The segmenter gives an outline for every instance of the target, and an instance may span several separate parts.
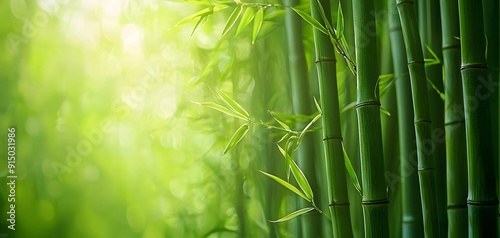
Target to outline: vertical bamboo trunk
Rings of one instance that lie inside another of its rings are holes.
[[[465,127],[462,90],[460,71],[460,41],[455,37],[460,35],[458,20],[458,2],[453,0],[441,0],[442,34],[442,48],[444,64],[445,86],[445,117],[446,147],[447,161],[446,166],[448,229],[448,237],[467,237],[467,205],[466,201],[467,191],[467,175],[465,133]]]
[[[342,116],[341,114],[342,124],[342,133],[344,136],[344,145],[355,171],[359,176],[361,174],[360,165],[358,141],[357,115],[355,110],[346,110]],[[362,209],[361,202],[362,198],[352,183],[348,182],[348,189],[350,205],[350,212],[354,238],[355,237],[362,237],[364,234],[364,230]],[[344,17],[344,36],[349,46],[354,46],[354,35],[352,13],[352,0],[340,0]],[[355,75],[349,72],[347,64],[345,61],[339,61],[339,65],[346,71],[344,81],[344,102],[343,107],[345,107],[356,99],[356,84]]]
[[[356,109],[358,117],[359,136],[361,163],[361,171],[363,196],[362,201],[365,229],[365,237],[389,237],[387,188],[384,177],[384,164],[380,117],[380,105],[378,93],[378,65],[377,50],[375,17],[373,16],[374,8],[374,0],[353,0],[353,6],[354,32],[355,36],[357,71],[357,80],[358,88]]]
[[[494,157],[497,158],[496,163],[498,163],[499,153],[499,135],[498,131],[499,127],[499,88],[498,89],[499,81],[499,11],[499,1],[491,0],[483,0],[483,18],[485,34],[488,41],[487,53],[488,75],[488,79],[492,87],[490,89],[491,94],[488,100],[490,104],[491,118],[490,122],[491,128],[494,133],[492,133],[492,138]]]
[[[421,44],[417,26],[417,22],[413,0],[396,0],[397,6],[399,12],[404,40],[406,48],[408,66],[410,74],[414,111],[414,120],[417,145],[418,169],[424,226],[424,233],[426,237],[439,237],[439,230],[436,198],[435,175],[434,164],[432,158],[432,152],[428,147],[432,145],[431,136],[431,127],[429,105],[427,95],[427,86],[423,55],[421,48]]]
[[[493,150],[491,142],[491,130],[489,126],[489,117],[490,113],[487,98],[489,94],[487,80],[487,68],[485,56],[485,43],[482,16],[482,1],[460,0],[459,5],[462,63],[461,67],[466,125],[468,176],[468,209],[469,237],[498,237],[498,200],[496,192],[496,177],[494,165]]]
[[[414,126],[412,122],[413,112],[413,108],[411,98],[411,91],[405,49],[399,16],[396,7],[396,1],[389,0],[389,27],[391,31],[390,35],[392,49],[396,91],[397,99],[400,152],[400,157],[402,201],[402,236],[406,238],[417,237],[423,237],[423,233],[422,214],[420,198],[420,192],[418,188],[418,180],[416,162],[416,150]],[[394,182],[389,182],[389,187],[397,185],[399,181],[395,177]]]
[[[312,97],[310,89],[303,42],[302,41],[303,36],[302,31],[301,18],[290,8],[286,8],[285,25],[287,36],[287,42],[290,78],[291,83],[293,114],[300,114],[309,115],[313,113],[312,109],[313,105]],[[309,133],[304,138],[300,146],[297,151],[297,160],[298,164],[310,182],[313,191],[319,191],[318,186],[315,169],[315,146],[313,134]],[[314,212],[303,214],[300,218],[302,237],[321,237],[321,214]],[[311,205],[306,201],[298,197],[300,209]],[[289,6],[295,6],[299,2],[296,0],[286,0],[285,4]],[[299,125],[299,128],[303,128],[306,125]]]
[[[446,154],[444,120],[444,101],[429,82],[427,85],[431,124],[432,153],[435,169],[437,208],[439,224],[440,230],[443,236],[447,230],[446,197]],[[419,10],[419,26],[422,43],[422,49],[425,59],[431,59],[434,57],[427,48],[428,47],[436,54],[439,59],[442,59],[441,46],[441,35],[440,12],[439,1],[433,0],[418,0]],[[443,92],[442,68],[441,64],[435,64],[425,67],[426,75],[427,79],[441,92]]]
[[[333,47],[328,36],[315,29],[313,30],[316,58],[316,63],[320,92],[320,101],[323,113],[322,117],[323,127],[323,140],[325,152],[325,163],[327,174],[327,180],[329,191],[329,203],[333,232],[333,237],[352,237],[352,231],[349,210],[349,202],[347,194],[347,188],[345,168],[343,157],[342,141],[336,73],[336,61]],[[316,2],[311,0],[311,10],[312,16],[320,22],[323,22]],[[324,9],[330,9],[329,0],[319,0]],[[327,11],[327,17],[331,17]]]

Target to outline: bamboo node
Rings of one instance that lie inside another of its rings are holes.
[[[371,106],[369,105],[375,106],[379,106],[382,104],[378,101],[367,101],[363,102],[356,104],[356,108],[359,108],[365,106]]]
[[[408,65],[417,64],[425,64],[425,62],[423,61],[410,61],[409,60]]]
[[[471,69],[488,69],[488,65],[487,64],[477,63],[472,63],[470,64],[462,64],[460,68],[460,70]]]
[[[431,121],[430,120],[422,119],[420,120],[418,120],[414,121],[414,124],[417,125],[418,124],[431,123]]]
[[[374,200],[366,201],[362,201],[362,205],[373,205],[388,204],[389,202],[389,200],[387,199],[382,199],[378,200]]]
[[[334,206],[348,206],[351,204],[348,202],[335,202],[328,205],[331,207]]]
[[[335,139],[343,141],[341,140],[343,140],[342,136],[327,136],[329,137],[325,137],[324,136],[323,141],[331,140],[335,140]]]
[[[459,124],[464,124],[465,122],[465,120],[453,120],[455,121],[450,121],[445,123],[444,125],[447,126]]]
[[[468,198],[467,203],[468,205],[475,206],[489,206],[498,205],[499,203],[498,199],[486,201],[477,201],[469,200]]]

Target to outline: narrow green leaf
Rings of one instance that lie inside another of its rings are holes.
[[[290,130],[290,127],[286,124],[275,117],[271,111],[269,111],[270,114],[276,122],[278,122],[284,129],[289,130]]]
[[[289,155],[285,150],[278,145],[278,147],[283,156],[289,161],[291,170],[293,175],[295,179],[306,196],[308,201],[312,201],[313,199],[313,192],[307,179],[303,173],[295,162]]]
[[[257,12],[254,18],[253,32],[252,39],[252,44],[254,44],[257,37],[262,26],[263,21],[264,17],[264,9],[262,8],[260,8]]]
[[[281,137],[281,139],[276,143],[280,143],[286,139],[288,139],[288,138],[291,134],[290,133],[287,133]]]
[[[431,46],[426,45],[427,50],[430,52],[434,59],[435,60],[439,62],[440,64],[441,62],[441,61],[438,57],[436,53],[429,47]]]
[[[195,13],[180,20],[174,27],[176,27],[190,22],[195,20],[198,17],[211,15],[209,14],[213,13],[214,8],[212,7],[208,7],[206,8],[201,10]]]
[[[230,97],[222,91],[220,90],[216,90],[217,95],[218,93],[219,98],[223,100],[233,111],[239,114],[248,119],[249,118],[249,114],[243,107]]]
[[[306,125],[300,134],[298,138],[298,144],[299,142],[299,145],[302,140],[305,134],[310,127],[317,121],[321,118],[321,114],[317,114],[309,123],[309,124]]]
[[[340,0],[339,3],[337,15],[337,39],[339,39],[343,37],[344,27],[344,18],[341,5],[341,4]]]
[[[222,37],[233,27],[235,23],[239,18],[241,14],[243,7],[244,6],[239,6],[241,7],[236,7],[233,11],[228,20],[223,30],[221,37]]]
[[[232,148],[242,140],[249,130],[249,125],[247,124],[243,124],[233,135],[228,143],[225,148],[223,154],[224,155]]]
[[[296,217],[311,211],[315,209],[312,207],[307,207],[309,208],[304,208],[291,213],[277,220],[270,222],[282,222],[290,220]]]
[[[237,30],[236,35],[239,35],[253,19],[255,15],[253,7],[247,7],[242,16],[239,24]]]
[[[348,104],[348,105],[343,108],[342,107],[341,113],[343,113],[347,111],[356,107],[357,103],[357,101],[354,101]]]
[[[308,23],[313,27],[322,32],[328,35],[328,30],[322,25],[318,21],[308,14],[300,10],[293,7],[290,8],[297,13],[302,19]]]
[[[278,177],[268,173],[261,171],[260,172],[272,179],[284,186],[286,188],[308,201],[310,200],[304,195],[306,194],[303,193],[295,187],[289,183]]]
[[[192,37],[198,28],[199,26],[203,25],[202,22],[205,22],[207,18],[207,17],[208,16],[205,15],[201,16],[193,29],[191,34],[190,37]]]
[[[314,97],[313,97],[315,105],[319,113],[322,114],[322,110],[316,98]]]
[[[380,112],[387,115],[387,116],[391,116],[390,112],[386,109],[382,107],[380,107]]]
[[[356,189],[362,197],[362,192],[358,177],[357,176],[351,163],[344,146],[342,142],[342,146],[344,157],[345,165],[351,181]]]
[[[244,120],[248,120],[248,118],[246,118],[243,116],[223,106],[213,102],[193,102],[195,103],[204,106],[206,106],[219,111],[227,115]]]
[[[427,81],[432,87],[436,92],[437,93],[438,93],[443,101],[445,100],[445,94],[441,92],[433,82],[428,78],[426,78]]]

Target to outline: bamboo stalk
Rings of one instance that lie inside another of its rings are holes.
[[[466,203],[467,189],[466,183],[467,179],[465,132],[462,89],[460,71],[460,41],[454,37],[460,35],[458,20],[458,5],[457,1],[449,0],[441,0],[442,30],[442,47],[445,75],[445,123],[447,164],[446,162],[447,188],[448,231],[448,237],[467,237],[467,207]]]
[[[292,97],[293,113],[296,114],[311,115],[313,112],[313,103],[308,76],[307,66],[302,38],[303,37],[301,19],[291,8],[287,8],[285,18],[285,27],[287,35],[287,44]],[[316,172],[315,165],[317,158],[315,154],[315,143],[313,134],[307,134],[304,138],[300,146],[297,150],[296,156],[298,164],[310,182],[313,191],[318,191],[319,186],[316,177]],[[303,237],[322,237],[321,218],[321,214],[316,212],[312,212],[300,216],[301,229]],[[310,203],[299,197],[299,208],[310,206]],[[298,4],[298,0],[285,0],[285,4],[292,7]],[[298,125],[302,129],[305,125]]]
[[[346,110],[341,117],[342,133],[344,136],[344,145],[346,150],[350,157],[353,168],[358,175],[361,174],[360,167],[359,150],[358,143],[359,139],[358,137],[357,116],[355,110]],[[362,237],[364,234],[364,230],[362,209],[361,202],[362,198],[353,184],[348,181],[348,190],[349,196],[351,221],[353,229],[353,237]],[[343,60],[339,62],[339,67],[345,69],[343,89],[344,89],[344,102],[342,106],[345,107],[355,100],[356,100],[356,83],[355,76],[348,71],[347,61]],[[350,46],[354,46],[354,30],[352,14],[352,1],[348,0],[340,0],[344,19],[344,36],[347,42]]]
[[[444,101],[436,90],[443,92],[442,64],[433,64],[425,67],[426,77],[433,84],[427,84],[431,124],[432,142],[432,155],[434,162],[435,169],[437,207],[439,226],[443,236],[447,229],[446,198],[446,154],[444,122]],[[431,52],[426,48],[429,47],[435,53],[438,59],[442,59],[441,46],[441,37],[440,10],[439,1],[431,0],[418,0],[419,10],[419,26],[422,42],[422,50],[425,59],[433,59],[434,57]]]
[[[411,99],[411,91],[405,49],[399,16],[396,7],[396,1],[389,0],[389,24],[394,68],[396,92],[397,99],[400,152],[401,171],[402,209],[402,237],[423,237],[422,210],[421,211],[420,193],[418,185],[417,169],[412,152],[416,152],[415,135],[414,126],[412,122],[413,112],[413,107]]]
[[[329,190],[329,203],[333,232],[333,237],[352,237],[352,231],[349,210],[349,202],[347,194],[347,188],[345,168],[343,157],[342,141],[338,95],[336,72],[336,61],[333,46],[330,41],[329,37],[316,29],[313,30],[316,61],[320,91],[320,101],[322,109],[323,139],[325,154],[325,163],[327,174],[327,182]],[[311,1],[311,13],[314,18],[320,22],[323,22],[319,8],[315,1]],[[324,9],[330,9],[329,0],[319,0]],[[330,15],[327,10],[326,14],[329,19]]]
[[[482,1],[460,0],[459,4],[462,62],[461,68],[466,125],[468,176],[468,209],[469,237],[498,237],[498,200],[496,192],[496,177],[494,165],[493,149],[491,142],[491,130],[489,126],[484,126],[489,124],[489,104],[487,100],[487,85],[483,82],[487,81],[487,68],[485,56],[485,44],[482,11]]]
[[[365,237],[389,237],[387,188],[384,177],[384,165],[382,141],[380,115],[380,105],[378,93],[378,65],[375,18],[372,14],[374,11],[374,0],[355,0],[353,3],[353,13],[356,50],[357,78],[358,89],[356,110],[358,117],[359,136],[363,198],[362,201],[365,229]]]
[[[429,151],[427,144],[431,143],[431,127],[428,98],[427,97],[427,86],[423,56],[420,39],[417,27],[417,22],[413,0],[396,0],[397,6],[399,12],[404,40],[406,48],[408,66],[410,74],[414,111],[415,135],[416,133],[418,164],[418,169],[424,226],[424,233],[426,237],[439,237],[439,231],[436,199],[435,174],[431,151]]]

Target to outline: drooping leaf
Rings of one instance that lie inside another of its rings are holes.
[[[380,112],[388,116],[391,116],[390,112],[385,108],[384,107],[380,107]]]
[[[304,208],[291,213],[277,220],[270,222],[282,222],[290,220],[296,217],[311,211],[315,209],[312,207],[307,207],[309,208]]]
[[[347,171],[350,179],[354,186],[361,196],[362,196],[362,192],[358,177],[357,176],[351,163],[344,146],[342,142],[342,147],[344,156],[344,160]]]
[[[436,92],[437,93],[438,93],[443,101],[445,100],[445,94],[441,92],[433,82],[428,78],[426,78],[427,81],[432,87]]]
[[[222,91],[220,90],[216,90],[217,95],[218,93],[219,98],[223,100],[233,111],[239,114],[248,119],[249,117],[249,113],[238,103]]]
[[[203,25],[204,21],[205,23],[207,19],[207,17],[208,16],[205,15],[201,16],[193,29],[191,34],[190,35],[191,38],[195,33],[199,26]]]
[[[236,145],[242,140],[249,130],[249,125],[247,124],[243,124],[233,135],[228,143],[225,148],[223,154],[224,155],[232,148]]]
[[[341,5],[341,4],[340,0],[339,3],[337,15],[337,39],[339,39],[343,37],[344,27],[344,18]]]
[[[316,98],[314,97],[313,97],[315,105],[319,113],[322,114],[322,110]]]
[[[285,135],[283,135],[277,143],[280,143],[286,139],[288,139],[288,137],[292,134],[288,133],[285,133]]]
[[[241,14],[243,7],[244,6],[239,6],[241,7],[236,7],[233,11],[228,20],[223,30],[221,37],[223,37],[234,25],[239,18]]]
[[[321,114],[317,114],[304,128],[300,134],[298,138],[298,144],[300,144],[300,143],[308,130],[313,124],[321,118]]]
[[[252,39],[252,44],[254,44],[256,40],[262,26],[263,21],[264,17],[264,9],[262,8],[260,8],[257,12],[254,18],[253,32]]]
[[[197,18],[199,17],[211,15],[209,14],[213,13],[214,8],[212,7],[207,7],[195,13],[180,20],[174,27],[176,27],[193,21]]]
[[[244,120],[248,120],[244,116],[238,113],[236,113],[228,108],[213,102],[193,102],[195,103],[204,106],[206,106],[219,111],[227,115]]]
[[[302,19],[308,23],[313,27],[322,32],[328,35],[328,30],[319,22],[311,16],[308,14],[296,8],[292,7],[290,8],[297,13]]]
[[[279,123],[284,129],[289,130],[290,130],[290,127],[286,124],[275,117],[271,111],[269,111],[270,114],[277,123],[278,121],[278,125]]]
[[[354,101],[348,104],[348,105],[341,109],[341,113],[343,113],[347,111],[356,107],[357,103],[357,101]]]
[[[272,179],[279,183],[289,190],[293,192],[306,200],[310,201],[309,200],[305,195],[305,194],[289,183],[278,177],[274,175],[261,171],[260,172]]]
[[[441,61],[438,57],[436,53],[434,52],[430,46],[426,45],[427,50],[430,52],[434,59],[435,60],[439,62],[440,63]]]
[[[253,19],[255,15],[253,7],[247,7],[242,16],[239,24],[237,30],[236,35],[239,35]]]
[[[295,162],[289,155],[285,150],[278,145],[278,147],[283,156],[289,161],[290,167],[293,175],[295,179],[306,196],[308,201],[312,201],[313,199],[313,192],[307,179],[303,173]]]

